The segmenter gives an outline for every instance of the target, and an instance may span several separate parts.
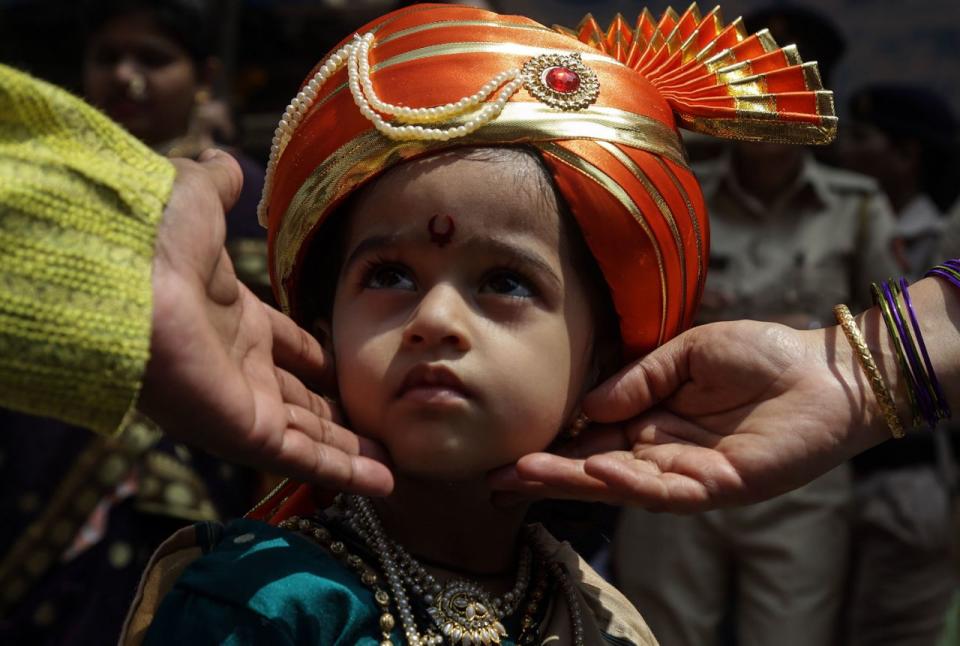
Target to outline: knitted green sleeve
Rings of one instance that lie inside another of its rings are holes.
[[[66,92],[0,64],[0,405],[22,411],[56,418],[104,433],[115,432],[135,402],[148,355],[152,304],[151,271],[155,234],[176,173],[174,167],[90,106]]]

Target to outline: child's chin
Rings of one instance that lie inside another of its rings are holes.
[[[409,460],[398,461],[394,460],[394,468],[398,474],[419,480],[426,480],[451,483],[458,482],[474,482],[482,479],[489,470],[475,464],[463,464],[451,459],[444,464],[438,464],[431,461]]]
[[[390,451],[394,470],[401,475],[422,480],[431,480],[447,482],[468,482],[483,479],[487,473],[498,465],[497,461],[492,459],[483,459],[476,451],[460,450],[438,450],[434,448],[428,451]]]

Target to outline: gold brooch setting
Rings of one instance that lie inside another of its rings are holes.
[[[540,55],[527,61],[522,68],[521,77],[528,92],[540,101],[551,107],[564,111],[575,111],[584,109],[595,103],[599,95],[600,85],[596,73],[583,63],[579,53],[572,53]]]

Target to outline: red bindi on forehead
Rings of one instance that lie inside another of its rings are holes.
[[[451,242],[455,231],[455,223],[453,219],[450,215],[442,214],[437,214],[432,216],[428,222],[427,227],[431,242],[442,248]]]

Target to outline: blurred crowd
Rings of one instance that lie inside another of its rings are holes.
[[[879,447],[794,492],[754,506],[681,516],[629,509],[602,512],[603,531],[570,522],[569,537],[589,552],[639,608],[664,646],[829,644],[923,646],[960,643],[959,629],[946,621],[957,591],[956,460],[951,440],[957,429],[946,428]],[[687,140],[712,218],[710,267],[700,315],[701,322],[750,318],[806,329],[832,324],[832,305],[870,306],[870,282],[902,275],[915,278],[944,258],[960,256],[960,150],[956,112],[947,99],[907,78],[849,88],[841,113],[840,137],[834,145],[816,150],[777,144],[720,145],[705,136]],[[290,2],[216,2],[212,0],[87,0],[77,3],[13,2],[0,8],[0,57],[77,91],[153,149],[167,155],[193,157],[213,145],[235,154],[244,170],[244,193],[228,218],[228,249],[244,282],[269,301],[265,239],[255,217],[270,134],[285,103],[317,58],[353,29],[382,13],[409,3],[389,0]],[[169,441],[145,418],[130,419],[121,435],[106,439],[53,421],[0,411],[0,644],[112,644],[140,575],[155,547],[175,529],[191,522],[240,516],[277,482],[269,475],[241,469]],[[779,44],[796,43],[805,60],[817,60],[825,87],[848,45],[845,29],[814,9],[780,3],[745,17],[749,30],[768,28]],[[469,3],[511,12],[509,1]],[[540,513],[564,515],[561,505]]]

